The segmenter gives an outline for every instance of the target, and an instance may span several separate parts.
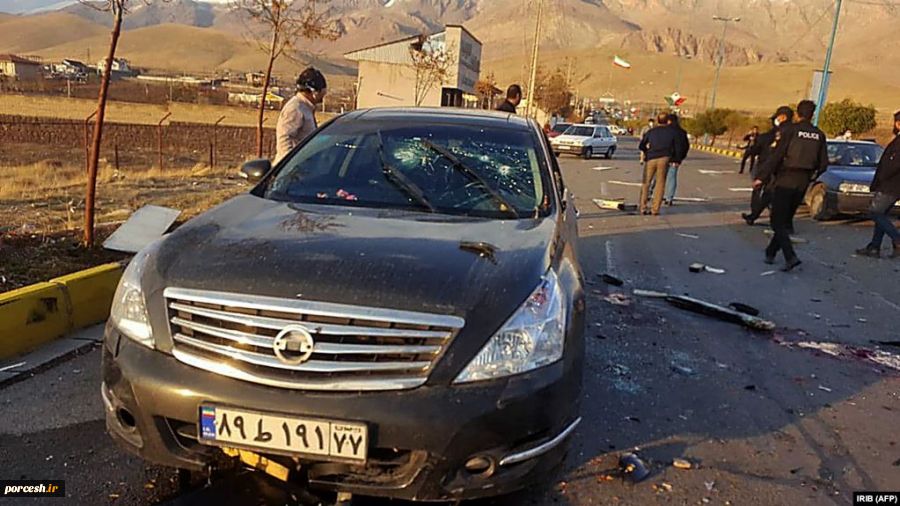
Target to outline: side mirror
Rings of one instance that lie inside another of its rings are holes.
[[[256,159],[245,162],[241,167],[240,172],[240,176],[248,180],[248,182],[255,183],[262,179],[265,174],[268,173],[272,166],[270,160],[266,159]]]

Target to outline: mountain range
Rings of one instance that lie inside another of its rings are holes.
[[[540,34],[541,52],[554,58],[543,65],[561,64],[567,57],[589,83],[602,87],[612,53],[661,67],[679,67],[671,72],[710,70],[716,58],[724,24],[712,16],[739,17],[741,21],[729,23],[724,45],[725,64],[731,68],[786,69],[797,81],[801,68],[806,82],[811,69],[821,63],[833,19],[834,0],[543,0],[545,17]],[[304,41],[302,60],[330,66],[335,72],[353,73],[342,53],[409,35],[439,31],[444,24],[462,23],[483,42],[484,68],[496,67],[498,77],[519,79],[533,41],[536,0],[319,0],[320,10],[336,21],[341,37],[335,41]],[[120,52],[139,66],[193,72],[212,72],[223,69],[250,70],[262,67],[263,57],[248,40],[256,28],[225,2],[133,0]],[[99,57],[108,37],[109,15],[86,4],[53,0],[0,0],[0,19],[0,51],[49,57]],[[898,91],[900,53],[892,40],[900,19],[900,7],[889,1],[845,2],[834,60],[836,66],[859,75],[857,81]],[[296,63],[281,63],[278,72],[294,72]]]

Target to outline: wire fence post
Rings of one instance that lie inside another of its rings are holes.
[[[120,169],[119,158],[119,151],[118,147],[117,138],[114,142],[114,164],[116,173],[118,174]]]
[[[158,164],[161,171],[163,168],[163,145],[162,141],[163,127],[163,123],[166,119],[170,117],[172,113],[168,112],[160,119],[158,123],[157,136],[158,158]]]
[[[224,120],[226,116],[222,116],[213,124],[213,138],[212,143],[210,149],[210,166],[214,168],[216,166],[217,160],[216,153],[217,155],[217,130],[220,123]]]

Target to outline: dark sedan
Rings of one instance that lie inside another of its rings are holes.
[[[256,187],[192,220],[135,256],[120,281],[104,338],[102,392],[109,434],[125,449],[155,463],[201,472],[238,458],[283,480],[321,490],[413,500],[458,500],[506,493],[550,479],[565,455],[566,443],[579,423],[585,305],[582,274],[576,254],[576,210],[538,123],[506,114],[435,109],[356,110],[326,124],[273,168],[264,160],[246,164],[241,171]]]
[[[828,140],[829,168],[815,180],[806,194],[806,202],[810,209],[811,216],[816,220],[828,220],[840,214],[855,214],[867,212],[872,198],[870,188],[878,162],[884,149],[874,142],[862,141]]]

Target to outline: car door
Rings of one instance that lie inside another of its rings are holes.
[[[616,140],[614,135],[608,127],[604,127],[604,136],[606,147],[616,146]]]
[[[603,136],[604,127],[595,127],[593,131],[593,135],[591,141],[591,145],[595,152],[601,151],[605,146]]]

